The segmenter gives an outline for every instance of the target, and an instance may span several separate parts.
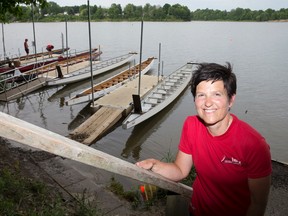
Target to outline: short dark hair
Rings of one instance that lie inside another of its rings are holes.
[[[232,72],[232,68],[230,63],[228,61],[226,66],[225,66],[215,63],[199,63],[196,69],[193,73],[191,81],[191,91],[194,98],[195,98],[196,92],[196,88],[199,83],[203,81],[217,81],[222,80],[224,84],[224,87],[227,91],[227,93],[230,100],[234,94],[235,96],[237,87],[237,82],[236,75]]]

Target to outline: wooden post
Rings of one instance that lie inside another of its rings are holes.
[[[166,205],[166,209],[165,216],[173,216],[178,215],[185,216],[189,216],[189,208],[190,198],[189,198],[175,194],[168,194],[167,197]]]
[[[185,185],[168,180],[157,174],[138,167],[134,164],[125,161],[75,141],[52,132],[11,116],[0,111],[0,136],[13,140],[44,151],[80,162],[98,168],[125,176],[145,183],[154,185],[161,188],[180,194],[186,197],[191,197],[192,192],[192,188]]]

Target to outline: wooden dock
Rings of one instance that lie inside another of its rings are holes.
[[[131,81],[99,99],[95,101],[91,106],[95,108],[96,112],[76,129],[70,133],[72,139],[76,140],[84,144],[89,145],[96,140],[119,121],[122,118],[127,116],[131,112],[133,99],[132,98],[132,94],[138,94],[138,87],[139,79],[135,79]],[[157,84],[158,80],[158,76],[141,75],[141,81],[140,98],[147,93]]]

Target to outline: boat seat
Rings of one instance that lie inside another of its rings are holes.
[[[189,70],[186,71],[182,70],[178,73],[185,75],[190,75],[191,73],[191,71]]]
[[[173,78],[179,81],[180,80],[181,80],[187,76],[183,75],[179,74],[181,75],[174,75]]]
[[[165,82],[165,85],[170,86],[175,86],[175,83],[170,82],[170,80],[167,82]]]
[[[150,98],[149,96],[148,100],[144,101],[145,104],[157,105],[158,103],[158,99]]]
[[[150,98],[161,99],[163,98],[163,95],[162,94],[154,93],[150,96]]]
[[[162,85],[162,86],[157,89],[159,90],[168,90],[172,87],[170,86]]]
[[[180,80],[174,79],[171,77],[171,79],[169,79],[169,82],[173,82],[176,83]]]
[[[144,104],[148,104],[152,106],[150,107],[154,107],[159,103],[153,103],[145,101]]]
[[[144,104],[146,103],[142,104],[142,112],[146,112],[150,110],[153,106],[150,104]]]
[[[157,103],[152,102],[152,104],[157,104],[161,101],[163,101],[163,98],[153,97],[155,96],[149,96],[149,99],[156,99],[157,101]],[[160,101],[159,102],[159,100],[160,100]]]
[[[164,95],[168,93],[164,90],[160,89],[158,89],[155,93]]]

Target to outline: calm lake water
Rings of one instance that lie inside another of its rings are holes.
[[[248,122],[260,132],[266,138],[270,145],[273,159],[288,162],[288,95],[288,23],[265,23],[203,22],[169,23],[145,22],[144,27],[142,59],[152,56],[158,57],[159,42],[162,46],[161,59],[164,63],[164,74],[168,74],[189,61],[206,62],[214,62],[223,64],[227,61],[231,62],[238,79],[238,90],[235,104],[232,110],[238,117]],[[175,102],[153,118],[129,130],[124,130],[119,124],[108,134],[93,144],[92,147],[131,162],[150,157],[161,159],[170,153],[175,155],[183,122],[186,116],[195,114],[192,96],[188,88]],[[71,122],[83,108],[86,104],[75,105],[70,107],[63,104],[65,100],[90,85],[90,80],[64,87],[46,88],[15,101],[0,104],[0,111],[4,112],[21,119],[65,136],[72,130]],[[122,22],[116,23],[103,22],[99,23],[91,23],[92,47],[100,47],[103,52],[102,59],[112,58],[133,51],[139,52],[141,23],[135,22]],[[33,39],[33,25],[29,23],[4,24],[6,53],[11,54],[24,54],[23,45],[24,39],[28,37],[30,44],[30,50],[34,51],[31,43]],[[54,44],[55,48],[62,48],[62,42],[61,34],[65,35],[65,23],[35,23],[37,51],[44,50],[48,43]],[[76,23],[68,23],[68,44],[71,49],[81,50],[89,48],[88,23],[74,22]],[[110,76],[113,72],[100,77],[96,77],[95,83]],[[157,74],[157,64],[155,64],[151,74]],[[3,55],[3,49],[1,45],[1,55]],[[139,61],[139,56],[135,59]]]

